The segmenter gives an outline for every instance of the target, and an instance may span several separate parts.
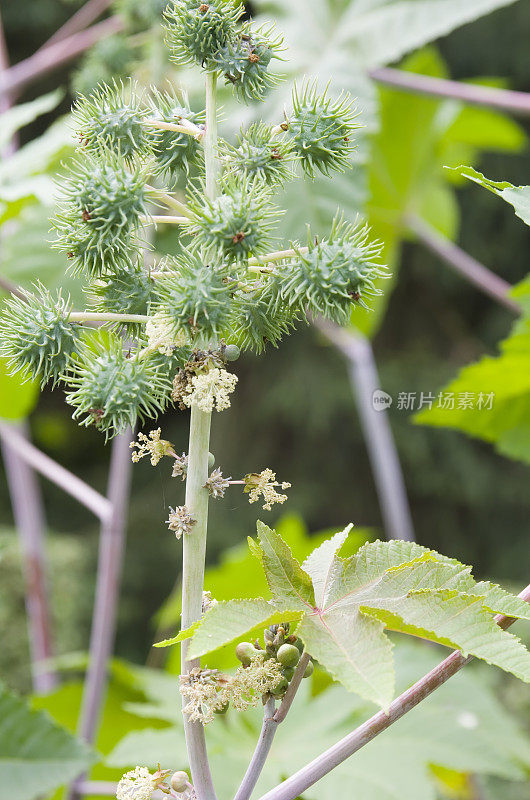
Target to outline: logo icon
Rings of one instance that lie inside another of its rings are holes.
[[[380,389],[375,389],[372,395],[372,405],[374,410],[378,411],[382,411],[390,407],[392,403],[392,398],[389,394],[384,391]]]

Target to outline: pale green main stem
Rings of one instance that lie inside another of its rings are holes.
[[[202,412],[195,404],[191,408],[188,465],[185,504],[195,523],[190,534],[183,536],[182,618],[181,627],[186,628],[201,617],[208,516],[208,492],[204,487],[208,474],[208,466],[211,413]],[[184,726],[192,781],[198,800],[217,800],[209,768],[203,727],[201,723],[191,723],[184,714]],[[206,192],[211,199],[216,195],[216,180],[218,168],[217,158],[216,75],[206,74],[206,133],[204,139],[206,174]],[[186,661],[188,643],[183,641],[181,670],[183,674],[198,665],[200,661]]]

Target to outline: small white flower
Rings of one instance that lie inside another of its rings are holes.
[[[279,487],[283,490],[291,487],[291,484],[287,482],[278,483],[276,480],[276,475],[271,469],[267,468],[260,473],[250,473],[245,476],[245,487],[244,491],[249,494],[249,503],[257,502],[261,496],[265,502],[263,506],[263,510],[271,510],[272,504],[276,503],[283,504],[287,499],[287,495],[278,493],[275,487]]]
[[[188,342],[185,331],[179,331],[175,334],[173,325],[169,319],[163,313],[159,312],[148,320],[145,327],[145,331],[148,339],[148,347],[159,352],[164,355],[171,356],[175,348],[185,346]]]
[[[230,400],[229,396],[234,390],[238,379],[236,375],[220,368],[213,368],[207,372],[192,376],[187,388],[187,393],[182,399],[184,404],[189,407],[193,404],[197,405],[203,412],[211,412],[215,407],[218,412],[230,408]]]
[[[150,800],[153,793],[169,774],[169,770],[158,770],[153,776],[146,767],[137,767],[133,770],[128,772],[122,777],[117,786],[116,793],[117,800]]]
[[[142,433],[138,433],[138,442],[131,442],[130,447],[133,451],[131,458],[133,463],[137,463],[143,456],[149,455],[151,464],[155,467],[164,456],[174,455],[172,444],[168,441],[160,438],[161,432],[161,428],[149,432],[149,437]]]

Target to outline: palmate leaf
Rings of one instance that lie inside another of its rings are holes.
[[[516,215],[528,225],[530,225],[530,186],[515,186],[507,181],[493,181],[471,167],[467,166],[454,167],[454,171],[485,188],[497,195],[513,206]]]
[[[272,606],[285,616],[290,613],[302,617],[296,631],[311,656],[348,689],[386,708],[392,700],[394,689],[392,646],[384,632],[385,628],[427,639],[478,657],[530,682],[530,654],[516,637],[501,629],[492,617],[495,612],[530,619],[530,606],[490,582],[475,583],[469,567],[412,542],[395,541],[366,543],[350,558],[341,558],[338,553],[348,533],[346,529],[318,547],[305,561],[302,568],[280,536],[262,523],[258,523],[258,544],[260,556],[273,597]],[[222,603],[205,615],[192,637],[191,650],[194,656],[203,655],[233,641],[261,624],[269,624],[271,604],[261,600]]]
[[[418,424],[453,428],[492,443],[501,454],[530,463],[530,283],[527,277],[510,292],[520,304],[523,312],[521,318],[516,321],[511,335],[500,344],[500,355],[496,357],[486,356],[476,363],[463,368],[457,377],[441,390],[442,394],[452,393],[455,400],[454,408],[433,405],[432,409],[426,409],[415,415],[414,422]],[[480,405],[479,398],[490,396],[493,402]],[[466,397],[472,401],[466,405],[458,402],[460,397]]]
[[[95,760],[89,747],[58,725],[45,713],[32,710],[24,700],[11,693],[0,683],[0,800],[31,800],[44,795],[74,779]]]

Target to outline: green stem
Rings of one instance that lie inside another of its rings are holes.
[[[129,322],[146,323],[149,319],[147,315],[129,314],[125,314],[110,312],[77,312],[73,311],[68,314],[68,321],[81,323],[86,322],[119,322],[124,323]]]
[[[204,486],[208,476],[208,466],[211,413],[202,412],[195,404],[191,408],[188,464],[185,504],[195,523],[192,532],[183,538],[182,616],[181,626],[184,630],[201,617],[207,532],[208,506],[209,495]],[[192,780],[198,800],[217,800],[209,768],[203,725],[197,722],[190,722],[184,714],[184,727]],[[209,197],[215,197],[218,166],[217,156],[216,75],[208,73],[206,77],[206,133],[204,139],[206,182],[206,191]],[[200,664],[200,660],[188,661],[186,657],[189,642],[183,642],[181,656],[181,670],[183,674]]]

